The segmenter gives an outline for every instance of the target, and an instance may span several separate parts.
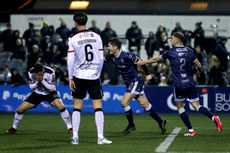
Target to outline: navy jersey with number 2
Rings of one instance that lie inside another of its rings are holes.
[[[194,83],[192,68],[194,64],[194,62],[196,58],[194,53],[193,50],[187,47],[182,46],[180,47],[174,47],[169,50],[161,55],[161,58],[164,59],[169,59],[173,75],[173,85],[176,87],[180,87],[184,88],[188,87],[195,86],[195,81]]]

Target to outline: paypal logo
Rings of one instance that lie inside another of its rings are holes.
[[[4,91],[3,94],[2,100],[3,98],[3,100],[7,100],[10,96],[10,92],[8,91]]]
[[[103,95],[104,93],[103,100],[103,101],[107,101],[111,96],[110,97],[110,92],[104,92]]]

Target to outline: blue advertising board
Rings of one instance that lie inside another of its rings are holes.
[[[230,87],[197,87],[198,91],[200,95],[200,103],[209,109],[212,113],[230,113]],[[168,87],[146,86],[145,91],[146,95],[149,101],[159,113],[177,113],[177,109],[173,97],[173,87]],[[22,102],[32,91],[28,85],[22,85],[14,88],[10,86],[6,85],[0,85],[0,112],[15,112]],[[126,86],[103,86],[103,93],[104,93],[102,105],[103,105],[103,111],[106,113],[125,113],[120,103],[123,96],[126,90]],[[71,92],[68,86],[63,86],[59,85],[61,86],[57,86],[57,90],[65,106],[69,112],[73,112],[73,99],[71,95]],[[43,102],[34,109],[28,110],[31,112],[58,112],[58,110],[50,106],[48,102]],[[82,112],[85,113],[94,113],[93,106],[88,94],[84,100]],[[140,105],[139,103],[134,100],[132,100],[130,104],[134,113],[143,113],[144,109]],[[186,102],[185,107],[186,111],[191,112],[196,112],[188,102]]]

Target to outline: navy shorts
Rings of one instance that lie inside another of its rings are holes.
[[[192,87],[185,87],[187,88],[181,87],[174,87],[174,100],[177,101],[185,101],[185,99],[190,102],[194,102],[199,101],[199,95],[195,86],[190,86]]]
[[[55,99],[60,98],[60,97],[56,91],[54,91],[48,94],[49,95],[44,95],[38,94],[35,92],[34,91],[31,95],[30,93],[30,96],[25,99],[25,101],[35,105],[34,108],[38,106],[36,105],[39,105],[41,102],[46,101],[51,105],[51,104]]]
[[[74,81],[76,88],[74,93],[72,90],[72,96],[77,99],[84,99],[86,96],[86,92],[87,90],[91,99],[101,99],[103,95],[101,84],[101,83],[100,79],[94,80],[78,79],[80,78],[73,77],[73,81]]]
[[[145,83],[144,85],[144,80],[140,79],[142,80],[138,80],[134,82],[132,82],[128,84],[126,84],[127,89],[126,92],[129,93],[136,95],[140,95],[139,96],[144,94],[144,87]]]

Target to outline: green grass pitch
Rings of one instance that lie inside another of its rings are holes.
[[[104,134],[108,139],[113,141],[113,144],[109,145],[96,145],[97,137],[94,114],[81,114],[81,122],[79,132],[79,145],[74,145],[70,144],[72,134],[68,133],[66,128],[59,114],[53,113],[49,114],[25,113],[24,117],[19,126],[16,134],[5,134],[4,132],[12,125],[14,114],[0,113],[0,153],[153,153],[156,148],[165,140],[175,127],[183,127],[182,129],[167,150],[167,152],[176,152],[180,153],[189,152],[193,153],[207,152],[205,153],[214,152],[230,152],[230,115],[222,114],[224,115],[219,115],[224,126],[223,132],[218,132],[215,127],[215,125],[211,120],[204,116],[197,114],[190,114],[190,119],[193,126],[196,131],[197,135],[193,137],[184,137],[183,135],[187,130],[177,114],[160,114],[163,118],[167,119],[167,131],[165,135],[161,135],[160,130],[156,122],[151,119],[147,114],[138,115],[134,115],[134,121],[136,125],[136,131],[128,135],[122,135],[121,132],[125,129],[127,122],[124,114],[105,114],[105,119]]]

